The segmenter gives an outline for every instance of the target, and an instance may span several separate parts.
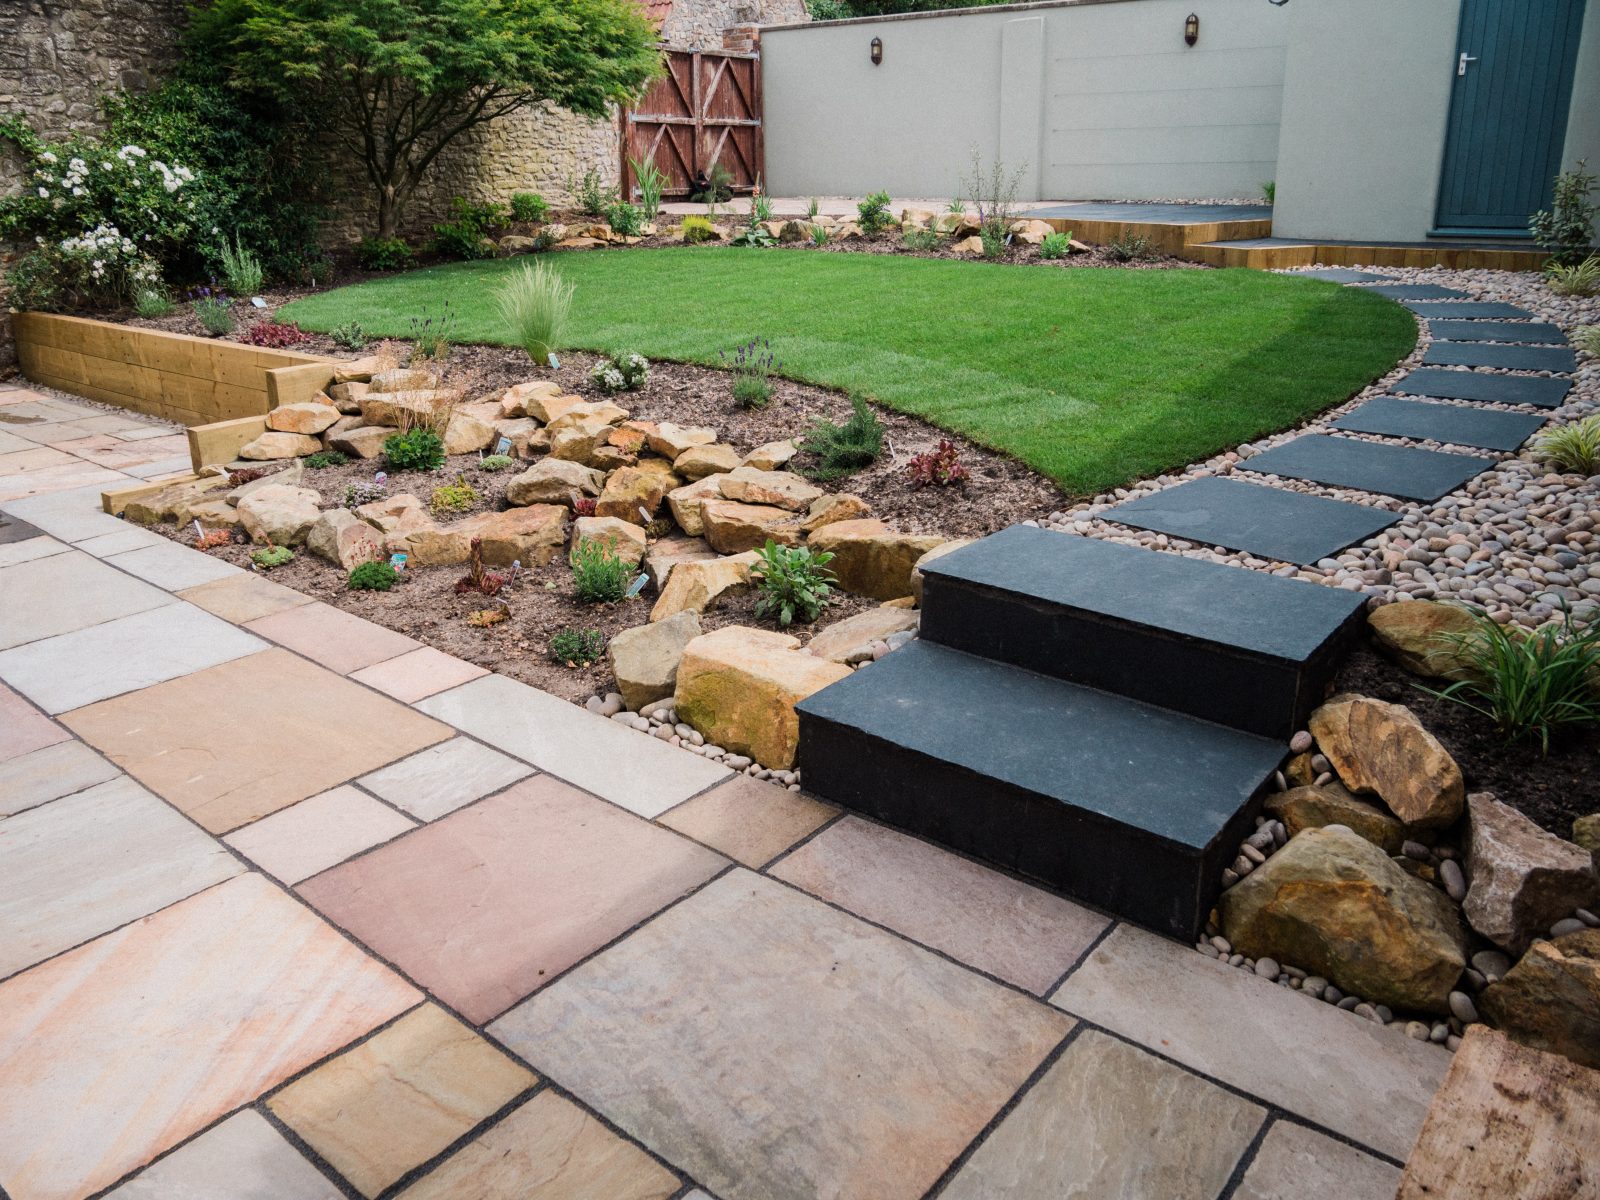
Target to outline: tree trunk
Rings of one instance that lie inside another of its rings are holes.
[[[377,237],[387,239],[396,237],[399,217],[399,208],[394,187],[392,183],[379,186],[378,226]]]

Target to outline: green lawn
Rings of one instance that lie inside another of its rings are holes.
[[[1392,367],[1415,344],[1415,321],[1401,306],[1355,289],[1252,271],[1050,269],[876,255],[727,248],[571,252],[549,258],[576,286],[572,348],[632,349],[654,357],[716,364],[717,350],[768,337],[786,376],[850,390],[1020,458],[1076,495],[1093,493],[1172,468],[1289,425],[1343,400]],[[456,341],[508,342],[492,299],[494,285],[517,259],[427,268],[313,296],[286,306],[282,316],[318,332],[354,320],[373,336],[406,337],[413,317],[447,299],[458,312]]]

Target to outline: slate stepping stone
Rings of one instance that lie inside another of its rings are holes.
[[[1246,459],[1240,465],[1243,469],[1339,487],[1348,487],[1420,501],[1434,501],[1457,489],[1469,479],[1496,464],[1494,459],[1445,453],[1417,448],[1399,447],[1326,435],[1307,435]]]
[[[1489,342],[1435,341],[1430,346],[1423,360],[1423,366],[1460,366],[1496,368],[1514,370],[1571,373],[1576,370],[1576,354],[1571,349],[1560,347],[1509,345]]]
[[[1410,372],[1393,386],[1393,390],[1400,393],[1450,399],[1529,405],[1552,409],[1560,406],[1572,385],[1570,380],[1544,377],[1499,375],[1434,368],[1424,368]]]
[[[1294,277],[1316,279],[1344,284],[1377,282],[1390,278],[1382,275],[1345,268],[1326,268],[1310,271],[1292,273]]]
[[[1205,477],[1114,507],[1104,515],[1108,520],[1204,544],[1223,547],[1277,561],[1310,565],[1374,534],[1399,520],[1398,514],[1353,503],[1289,492],[1258,484]]]
[[[1547,345],[1567,345],[1568,339],[1560,328],[1552,324],[1541,322],[1514,323],[1502,321],[1472,320],[1442,320],[1430,319],[1430,331],[1434,339],[1461,342],[1488,342],[1529,343]]]
[[[1408,438],[1427,439],[1506,452],[1514,451],[1545,422],[1545,417],[1530,414],[1510,413],[1381,396],[1371,400],[1355,411],[1333,422],[1335,428],[1356,432]]]
[[[1401,301],[1404,305],[1420,316],[1430,319],[1473,319],[1534,320],[1534,314],[1510,304],[1502,302],[1482,301],[1433,302],[1425,301]]]
[[[1387,283],[1363,289],[1397,301],[1410,300],[1438,300],[1453,299],[1464,300],[1469,298],[1468,294],[1458,290],[1431,284],[1417,284]]]

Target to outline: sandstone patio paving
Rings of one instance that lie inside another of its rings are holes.
[[[1109,925],[1109,918],[918,839],[850,815],[786,858],[771,873],[808,891],[992,975],[1042,996]]]
[[[748,867],[758,869],[836,816],[840,810],[814,798],[740,775],[666,812],[659,822],[715,849]]]
[[[119,472],[75,460],[71,463],[0,478],[0,501],[8,501],[45,495],[55,492],[90,487],[104,488],[126,482],[126,477]]]
[[[12,815],[109,780],[121,773],[113,765],[80,742],[68,740],[14,758],[0,760],[0,816]]]
[[[883,1200],[921,1196],[1011,1097],[1072,1025],[1066,1016],[767,878],[737,868],[494,1022],[491,1032],[542,1071],[726,1200],[860,1196]]]
[[[13,1200],[69,1200],[105,1187],[225,1114],[414,1005],[421,998],[413,988],[263,878],[251,872],[99,938],[0,985],[0,1122],[0,1184]]]
[[[0,649],[16,646],[175,603],[172,596],[81,553],[54,555],[0,569],[0,612],[6,615],[0,626]]]
[[[218,844],[131,780],[120,778],[0,821],[0,979],[240,873],[242,866]]]
[[[72,712],[62,719],[79,736],[213,833],[223,833],[328,789],[450,736],[449,728],[279,648],[271,650]]]
[[[123,521],[104,512],[101,507],[100,494],[105,484],[73,488],[21,499],[0,501],[0,507],[63,541],[74,542],[102,534],[124,530],[127,526]]]
[[[537,1082],[532,1073],[435,1005],[427,1004],[287,1086],[269,1101],[269,1108],[366,1197],[374,1197],[413,1169],[429,1160]]]
[[[547,1090],[540,1093],[403,1192],[398,1200],[579,1200],[665,1200],[679,1190],[679,1180],[642,1150],[621,1138],[571,1102]]]
[[[252,862],[285,883],[294,884],[415,827],[413,821],[353,787],[345,786],[309,798],[232,832],[223,840]]]
[[[533,774],[533,770],[525,764],[470,739],[461,736],[429,748],[360,779],[363,787],[423,821],[431,821]]]
[[[645,817],[652,817],[731,776],[728,769],[595,715],[544,692],[500,675],[491,675],[421,701],[415,707],[538,767]]]
[[[220,559],[165,539],[164,544],[131,550],[105,559],[107,563],[166,590],[175,591],[243,573],[241,569]]]
[[[71,547],[47,536],[41,535],[9,543],[0,543],[0,568],[7,567],[45,557],[69,552]]]
[[[290,608],[249,622],[247,627],[260,635],[287,647],[343,675],[417,649],[420,644],[410,638],[320,602]]]
[[[488,674],[485,669],[429,647],[424,647],[352,673],[351,678],[367,684],[405,703],[412,703]]]
[[[1390,1157],[1403,1161],[1419,1131],[1428,1105],[1450,1061],[1447,1052],[1194,953],[1193,949],[1126,925],[1119,925],[1051,997],[1053,1003],[1221,1081],[1239,1088]]]
[[[173,545],[171,541],[158,533],[130,523],[125,523],[125,529],[97,535],[83,540],[74,544],[77,549],[101,558],[140,548]]]
[[[70,734],[39,711],[23,697],[13,690],[0,683],[0,761],[8,760],[69,739]]]
[[[1401,1170],[1322,1133],[1294,1123],[1280,1120],[1268,1131],[1238,1189],[1233,1194],[1234,1200],[1305,1200],[1319,1196],[1337,1196],[1344,1200],[1393,1200],[1401,1178]]]
[[[722,857],[543,775],[451,815],[301,885],[299,891],[312,905],[476,1023],[491,1019],[586,956],[711,877],[726,865]]]
[[[343,1193],[289,1143],[262,1115],[248,1108],[224,1120],[107,1194],[107,1200],[341,1200]]]
[[[313,602],[308,596],[263,578],[254,572],[241,572],[179,592],[180,597],[223,619],[240,624]]]

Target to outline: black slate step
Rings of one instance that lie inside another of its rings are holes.
[[[1365,600],[1358,593],[1094,539],[1016,525],[935,560],[924,567],[921,637],[944,646],[1286,741],[1323,699],[1338,656],[1358,628]]]
[[[1325,268],[1316,270],[1290,272],[1293,278],[1308,278],[1345,284],[1385,281],[1392,277],[1346,268]]]
[[[1392,390],[1399,393],[1461,400],[1530,405],[1546,408],[1560,407],[1572,385],[1571,380],[1546,377],[1489,374],[1439,368],[1421,368],[1410,372],[1392,386]]]
[[[1397,522],[1399,514],[1355,503],[1299,494],[1265,485],[1205,477],[1112,507],[1104,514],[1105,519],[1207,545],[1241,551],[1271,560],[1308,565],[1331,556]]]
[[[833,802],[1036,879],[1141,924],[1191,941],[1199,933],[1219,886],[1219,873],[1232,859],[1284,750],[1282,743],[918,640],[799,703],[799,763],[810,791]]]
[[[1433,338],[1440,340],[1472,342],[1480,341],[1553,345],[1565,345],[1569,340],[1559,327],[1553,324],[1535,321],[1522,323],[1481,320],[1430,320],[1429,330]]]
[[[1420,316],[1430,319],[1463,319],[1534,320],[1534,314],[1508,303],[1491,301],[1459,301],[1455,302],[1401,301],[1404,305]]]
[[[1468,479],[1494,466],[1496,460],[1315,434],[1300,437],[1241,461],[1241,469],[1339,487],[1346,487],[1420,501],[1434,501],[1461,487]]]
[[[1469,299],[1469,294],[1458,290],[1431,284],[1388,283],[1362,289],[1399,301],[1404,300],[1422,300]]]
[[[1571,373],[1576,371],[1576,353],[1569,348],[1552,346],[1510,345],[1487,342],[1436,341],[1431,343],[1422,362],[1424,366],[1457,366],[1497,368],[1511,370]]]
[[[1435,440],[1454,444],[1507,452],[1516,451],[1547,419],[1533,414],[1512,413],[1380,396],[1369,401],[1353,412],[1334,421],[1333,427],[1348,431],[1398,437]]]

